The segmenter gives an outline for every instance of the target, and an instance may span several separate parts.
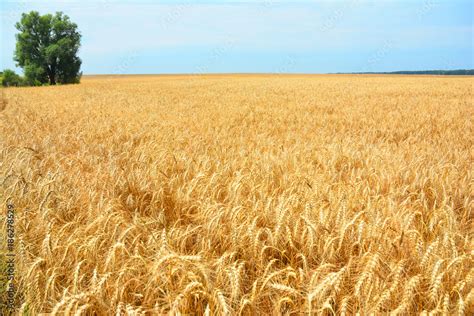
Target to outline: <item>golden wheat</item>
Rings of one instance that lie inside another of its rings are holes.
[[[153,76],[85,77],[80,85],[3,89],[0,110],[0,198],[4,210],[8,200],[15,205],[15,261],[16,307],[20,313],[66,315],[245,314],[378,314],[474,313],[473,189],[473,77],[216,75],[212,76]],[[2,210],[1,248],[6,250],[6,216]],[[7,288],[1,288],[0,295],[4,303]],[[2,282],[6,266],[1,256]]]

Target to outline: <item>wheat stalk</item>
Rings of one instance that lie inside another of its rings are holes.
[[[474,309],[474,267],[472,263],[472,136],[472,79],[467,77],[433,77],[321,75],[272,76],[268,75],[203,75],[198,78],[175,76],[84,77],[80,85],[4,89],[4,101],[9,102],[0,115],[0,199],[15,206],[15,279],[18,308],[14,313],[98,315],[201,314],[345,314],[471,314]],[[0,214],[0,225],[5,233],[8,225],[7,213]],[[9,241],[1,240],[4,250]]]

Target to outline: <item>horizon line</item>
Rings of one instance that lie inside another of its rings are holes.
[[[402,75],[406,73],[411,74],[416,74],[419,72],[453,72],[457,71],[474,72],[474,69],[466,69],[461,68],[457,69],[441,69],[407,70],[385,71],[357,72],[288,72],[282,73],[284,72],[220,72],[198,73],[187,72],[165,73],[83,73],[82,76],[154,76],[158,75],[169,76],[175,75],[192,76],[197,76],[195,77],[210,75],[344,75],[351,74],[356,75],[385,74]],[[461,74],[460,75],[469,76],[472,74]],[[426,74],[420,73],[419,75],[428,75]]]

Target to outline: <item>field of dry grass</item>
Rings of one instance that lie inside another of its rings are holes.
[[[474,311],[473,144],[473,77],[373,76],[221,76],[169,76],[85,77],[80,85],[4,89],[0,115],[0,152],[1,246],[6,248],[6,203],[15,206],[15,252],[16,304],[21,313],[151,315],[162,313],[232,314],[307,314],[402,313],[470,314]],[[4,281],[0,296],[6,296]]]

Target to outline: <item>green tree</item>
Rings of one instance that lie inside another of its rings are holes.
[[[23,85],[23,81],[21,77],[12,70],[8,69],[6,69],[3,71],[2,78],[2,85],[6,87],[13,86],[19,86]]]
[[[23,68],[26,79],[29,83],[38,83],[42,84],[47,83],[53,85],[57,83],[78,83],[81,75],[80,70],[81,60],[77,55],[80,45],[81,35],[77,29],[77,25],[71,21],[69,17],[61,12],[56,12],[55,15],[49,14],[41,15],[35,11],[28,13],[23,13],[20,22],[16,23],[16,27],[19,32],[16,36],[17,41],[14,59],[18,65]]]

